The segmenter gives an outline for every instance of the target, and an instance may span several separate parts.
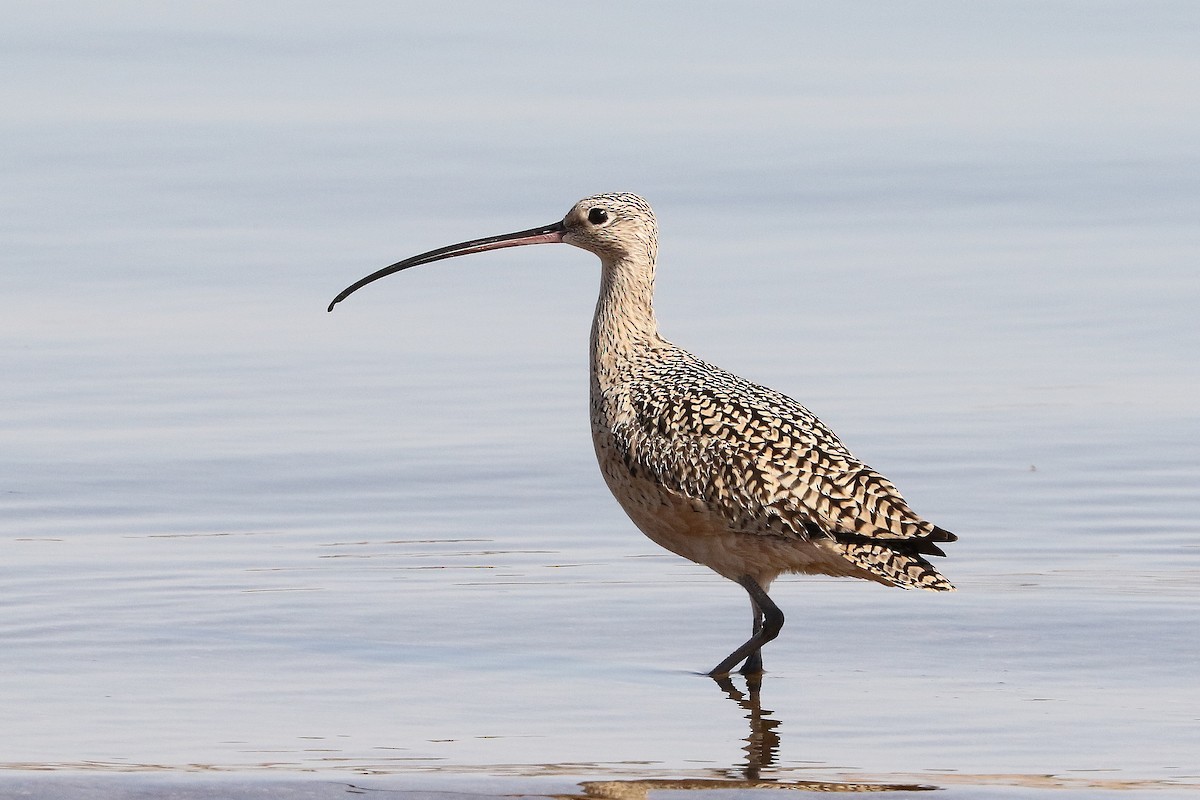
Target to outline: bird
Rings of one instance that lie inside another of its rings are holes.
[[[348,286],[328,305],[328,311],[364,286],[396,272],[450,258],[515,246],[563,242],[593,253],[601,262],[600,289],[590,333],[590,419],[594,448],[605,483],[634,524],[654,543],[742,585],[752,604],[751,637],[705,674],[723,680],[740,664],[745,676],[763,673],[762,647],[779,635],[785,616],[767,592],[779,575],[797,573],[859,578],[894,587],[953,592],[954,587],[925,557],[946,555],[939,545],[958,540],[956,535],[918,516],[888,479],[855,457],[832,430],[795,399],[711,365],[660,336],[653,305],[659,227],[649,202],[634,193],[610,192],[584,197],[559,221],[536,228],[460,242],[412,256],[377,271]]]

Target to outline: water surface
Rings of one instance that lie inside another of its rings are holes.
[[[727,779],[943,787],[955,797],[1195,789],[1200,783],[1200,643],[1200,371],[1198,189],[1197,14],[1189,4],[1016,4],[975,10],[934,2],[913,8],[774,5],[757,17],[675,3],[572,11],[529,4],[430,11],[378,3],[346,12],[230,6],[164,10],[18,7],[5,33],[3,153],[0,393],[0,761],[12,784],[32,770],[94,782],[114,771],[193,779],[197,773],[380,781],[383,788],[582,793],[581,782]],[[328,315],[323,308],[343,286],[388,262],[444,243],[551,222],[587,192],[637,190],[653,201],[662,225],[658,315],[665,335],[713,362],[802,399],[930,518],[962,535],[942,567],[961,591],[935,596],[819,579],[783,578],[772,592],[789,618],[760,690],[699,677],[746,635],[749,615],[741,589],[645,541],[608,496],[594,464],[586,419],[586,337],[598,276],[592,256],[564,246],[510,250],[416,270],[369,287]]]

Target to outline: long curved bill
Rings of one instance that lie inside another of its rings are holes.
[[[369,275],[352,284],[337,295],[328,307],[327,311],[331,312],[336,304],[364,286],[389,275],[412,267],[454,257],[508,247],[537,244],[562,242],[565,229],[564,223],[560,221],[552,224],[523,231],[471,240],[433,250],[402,260]]]

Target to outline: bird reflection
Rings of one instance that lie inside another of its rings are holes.
[[[594,781],[580,783],[583,793],[560,797],[575,800],[645,800],[651,791],[668,789],[693,791],[743,789],[783,789],[830,793],[849,792],[855,793],[935,790],[939,788],[931,785],[781,780],[762,776],[775,770],[780,746],[779,726],[780,720],[772,718],[773,711],[761,707],[762,673],[745,675],[746,690],[739,689],[728,675],[713,678],[718,687],[743,710],[750,726],[749,734],[744,739],[745,762],[729,770],[726,778],[682,778]]]
[[[771,718],[772,710],[762,710],[761,702],[762,672],[746,675],[747,692],[743,693],[733,683],[728,675],[714,678],[714,680],[730,699],[743,709],[750,724],[750,731],[743,749],[747,756],[745,763],[740,768],[741,776],[750,781],[759,781],[763,769],[769,769],[775,765],[780,744],[779,735],[776,731],[781,721]]]

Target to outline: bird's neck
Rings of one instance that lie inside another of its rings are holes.
[[[653,261],[626,259],[603,263],[601,286],[591,333],[591,357],[593,378],[603,383],[614,379],[641,355],[662,342],[659,336],[653,306],[654,272]]]

